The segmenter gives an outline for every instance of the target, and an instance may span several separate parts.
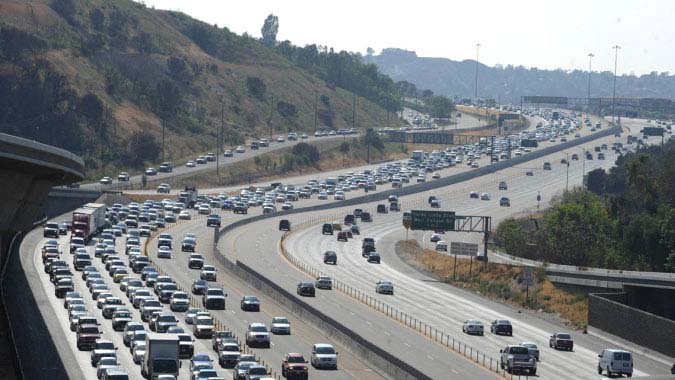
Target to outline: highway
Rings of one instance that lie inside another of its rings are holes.
[[[552,332],[563,328],[532,315],[520,314],[509,307],[422,277],[397,259],[390,248],[401,235],[400,215],[393,213],[385,216],[376,214],[372,224],[361,224],[362,236],[375,236],[384,261],[380,266],[365,265],[360,256],[358,238],[346,244],[319,235],[317,227],[292,233],[286,243],[287,248],[306,262],[357,288],[374,295],[374,281],[383,278],[393,279],[398,293],[385,301],[482,350],[497,359],[499,346],[507,343],[506,339],[490,337],[466,337],[461,334],[461,321],[469,317],[479,317],[486,323],[492,318],[504,315],[513,321],[516,334],[513,339],[536,341],[542,350],[541,372],[551,378],[563,378],[570,370],[584,377],[602,342],[574,334],[578,349],[573,353],[548,353],[542,341]],[[251,321],[268,323],[273,316],[285,315],[291,319],[293,328],[292,336],[272,336],[272,349],[256,349],[255,353],[278,374],[283,353],[295,351],[303,353],[308,359],[311,345],[320,342],[334,343],[340,353],[340,369],[336,372],[310,370],[311,378],[366,379],[382,379],[384,375],[352,355],[347,348],[335,343],[321,331],[296,318],[289,311],[224,270],[211,255],[213,231],[205,227],[205,220],[196,216],[192,222],[175,224],[166,230],[174,235],[174,254],[172,259],[156,259],[155,240],[149,242],[149,254],[157,266],[174,278],[181,287],[188,289],[199,272],[187,269],[187,253],[179,253],[179,241],[185,233],[192,232],[198,235],[198,252],[205,254],[208,263],[220,267],[219,280],[228,293],[228,310],[212,313],[241,337]],[[304,299],[371,341],[434,378],[498,378],[498,376],[439,345],[431,343],[427,338],[339,292],[320,291],[315,299]],[[563,167],[559,163],[562,152],[550,157],[452,186],[402,198],[403,204],[424,204],[429,193],[440,196],[443,209],[465,210],[474,214],[496,209],[494,227],[500,218],[514,213],[532,210],[535,188],[542,192],[544,204],[565,186]],[[281,233],[277,230],[278,218],[273,218],[229,233],[219,243],[219,250],[233,260],[239,259],[293,293],[296,282],[308,278],[277,253]],[[88,365],[89,353],[76,351],[74,341],[75,335],[69,331],[67,313],[63,308],[63,301],[55,298],[47,274],[40,277],[50,297],[49,305],[55,312],[86,377],[94,376],[94,369]],[[120,350],[118,355],[122,366],[130,371],[132,378],[140,377],[140,371],[121,341],[121,333],[112,331],[109,321],[100,318],[104,338],[113,339]],[[237,306],[242,295],[256,294],[263,301],[261,313],[241,312]],[[666,373],[663,364],[639,355],[638,375]],[[511,209],[495,207],[498,197],[497,182],[507,180],[512,205]],[[319,260],[320,253],[329,248],[338,250],[341,264],[327,269]],[[570,166],[570,186],[581,182],[580,160]],[[308,219],[327,216],[324,212],[299,214],[287,218],[295,224]],[[468,191],[491,192],[494,196],[490,202],[468,199]],[[210,341],[196,339],[195,352],[209,352],[212,358],[218,357],[210,347]],[[596,160],[585,164],[586,171],[600,166],[609,167],[614,160],[610,152],[605,152],[609,158],[603,162]],[[75,275],[76,291],[89,295],[81,278]],[[444,169],[443,176],[472,169],[464,166]],[[224,225],[243,217],[221,212]],[[103,274],[114,294],[126,298],[108,276]],[[296,207],[329,202],[311,199],[296,202]],[[546,159],[553,163],[553,171],[537,170]],[[35,250],[34,265],[41,270],[40,245]],[[587,148],[614,140],[612,136],[587,144]],[[289,183],[305,184],[305,178],[288,178]],[[89,301],[88,310],[100,317],[100,311]],[[337,205],[332,214],[343,215],[348,211]],[[585,358],[583,369],[577,367],[578,355]],[[533,177],[524,176],[525,169],[536,169]],[[67,251],[67,237],[61,237],[62,250]],[[260,214],[260,208],[250,209],[250,216]],[[218,369],[222,376],[230,376],[230,370]],[[424,352],[412,352],[412,347],[425,347]],[[118,239],[118,251],[124,251],[122,239]],[[449,313],[447,304],[459,305]],[[388,190],[388,186],[378,186],[378,191]],[[100,260],[95,259],[96,266],[102,267]],[[138,310],[131,308],[138,320]],[[191,329],[181,322],[187,332]],[[488,164],[483,157],[481,165]]]
[[[574,353],[548,351],[546,339],[550,333],[566,328],[531,315],[524,315],[511,308],[424,278],[420,280],[420,275],[404,266],[390,266],[388,262],[393,254],[392,246],[377,249],[383,256],[383,265],[366,264],[360,255],[360,239],[355,239],[349,243],[337,243],[332,237],[319,234],[319,226],[292,233],[286,243],[287,249],[310,265],[376,297],[373,286],[377,280],[386,278],[394,281],[397,291],[396,297],[387,297],[384,301],[421,318],[446,331],[468,341],[476,347],[496,354],[502,345],[524,341],[536,341],[542,351],[541,373],[548,378],[568,379],[570,373],[592,379],[596,363],[596,352],[614,344],[574,333],[577,347]],[[443,208],[481,215],[481,210],[498,209],[496,198],[489,202],[482,201],[468,202],[468,191],[489,191],[495,195],[498,181],[503,179],[510,180],[508,195],[513,203],[510,209],[504,208],[503,215],[536,207],[536,193],[541,190],[544,204],[565,187],[564,172],[559,164],[561,153],[533,162],[528,168],[540,168],[544,161],[551,161],[555,170],[549,171],[538,170],[532,178],[523,175],[524,168],[513,168],[497,174],[447,188],[403,198],[404,202],[424,202],[429,194],[440,195]],[[234,230],[236,235],[226,239],[228,243],[220,242],[221,251],[229,252],[236,247],[239,259],[272,277],[278,282],[289,286],[307,276],[290,268],[281,274],[285,259],[276,260],[274,243],[281,235],[265,240],[260,234],[274,235],[277,220],[273,219],[247,227],[247,231]],[[497,317],[505,317],[514,322],[515,338],[465,337],[461,333],[461,322],[468,318],[481,318],[485,324]],[[362,235],[374,237],[379,241],[389,233],[388,228],[395,228],[400,235],[403,231],[399,216],[390,213],[388,216],[376,215],[374,224],[361,223]],[[635,376],[665,374],[669,370],[666,365],[647,356],[638,355]],[[336,267],[323,265],[320,254],[329,249],[338,251],[340,264]],[[570,185],[579,184],[582,180],[579,162],[570,166]],[[596,160],[586,163],[586,170],[601,166],[609,167],[613,161],[610,154],[603,164]],[[294,223],[321,216],[321,213],[310,213],[288,218]],[[610,137],[587,145],[591,148],[604,142],[611,143],[615,138]],[[352,209],[335,209],[330,212],[344,215]],[[386,318],[380,317],[374,325],[386,324]],[[342,295],[338,293],[333,301],[341,300]],[[444,305],[456,305],[450,309]],[[362,207],[375,207],[371,204]]]

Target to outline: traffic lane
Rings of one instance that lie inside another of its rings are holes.
[[[197,252],[203,254],[207,259],[205,263],[216,266],[219,270],[217,283],[223,286],[228,295],[228,306],[226,311],[209,311],[216,317],[225,323],[243,342],[249,323],[259,322],[264,323],[269,327],[273,316],[287,316],[291,322],[292,335],[272,335],[272,349],[253,349],[255,353],[277,373],[281,373],[281,364],[284,354],[291,352],[301,352],[309,361],[312,344],[327,342],[334,345],[340,354],[338,371],[325,371],[309,368],[310,377],[321,379],[382,379],[386,378],[354,357],[350,352],[316,329],[290,314],[274,301],[227,272],[212,255],[213,229],[205,227],[205,220],[196,219],[192,222],[178,225],[164,231],[172,234],[176,243],[184,235],[189,232],[197,234],[198,247]],[[149,242],[150,256],[154,264],[162,268],[182,287],[189,290],[193,280],[199,278],[199,270],[187,269],[187,259],[190,253],[181,253],[178,244],[173,244],[172,259],[157,259],[156,254],[157,250],[154,239]],[[238,302],[245,295],[256,295],[262,300],[261,312],[244,312],[239,309]],[[235,220],[237,216],[225,214],[222,222],[230,222]]]
[[[132,311],[133,317],[133,321],[143,323],[147,332],[152,332],[149,327],[149,323],[142,321],[140,314],[140,309],[135,309],[131,304],[125,292],[121,290],[119,284],[113,282],[106,272],[105,266],[100,259],[96,258],[94,261],[108,284],[114,296],[121,298],[127,307]],[[195,338],[192,332],[192,326],[185,323],[184,318],[184,313],[171,311],[168,305],[162,303],[162,312],[173,314],[178,320],[178,326],[182,328],[187,334],[191,335],[194,341],[194,352],[207,352],[217,364],[217,357],[211,352],[210,345],[210,341]],[[180,379],[190,379],[189,363],[190,359],[181,359],[182,365],[180,373]],[[126,234],[121,237],[118,237],[115,242],[117,252],[125,252],[125,240]],[[120,253],[121,260],[125,262],[126,267],[128,268],[129,256],[123,253]],[[140,366],[132,362],[134,366],[133,370],[140,376]],[[140,279],[140,275],[131,273],[131,277]],[[229,372],[220,370],[214,365],[220,373],[229,375]],[[124,345],[122,340],[122,346],[126,351],[130,350]],[[122,333],[117,333],[121,340],[123,337]],[[146,238],[142,238],[141,244],[144,244]]]
[[[400,324],[339,292],[332,291],[328,292],[318,291],[316,298],[303,297],[302,300],[326,313],[361,336],[380,347],[388,350],[391,354],[434,378],[442,379],[464,379],[469,378],[496,379],[501,377],[450,351],[446,348],[431,341],[427,338]],[[312,280],[309,276],[299,271],[275,251],[281,234],[276,230],[278,218],[257,222],[255,229],[247,228],[236,229],[219,240],[219,250],[232,260],[238,259],[293,293],[297,283],[304,280]],[[265,239],[257,240],[263,231],[269,231]]]
[[[293,146],[301,142],[306,142],[310,143],[315,141],[334,140],[343,136],[328,136],[319,138],[311,136],[307,140],[287,141],[281,143],[270,141],[270,147],[256,150],[251,149],[247,145],[245,153],[234,153],[234,148],[232,148],[233,152],[233,157],[225,157],[219,156],[219,166],[222,168],[234,163],[266,153]],[[189,168],[184,165],[174,167],[173,171],[169,173],[158,173],[154,176],[146,176],[148,181],[159,181],[186,174],[192,174],[204,171],[216,169],[216,162],[212,161],[205,164],[198,164],[193,168]],[[129,181],[125,182],[117,181],[117,174],[110,175],[113,179],[113,185],[102,185],[97,182],[80,185],[82,188],[99,190],[123,188],[136,184],[141,184],[142,180],[142,174],[131,176]],[[200,154],[195,154],[195,157]]]
[[[383,264],[379,265],[366,264],[360,253],[360,242],[358,238],[349,243],[338,243],[331,237],[325,237],[312,230],[305,230],[303,236],[293,236],[287,240],[287,247],[309,264],[324,271],[329,275],[339,278],[350,278],[345,281],[375,297],[379,297],[373,290],[375,282],[381,279],[392,279],[397,289],[395,298],[379,296],[380,299],[388,300],[400,309],[412,315],[420,314],[419,309],[424,310],[427,322],[446,331],[453,331],[466,319],[477,317],[463,313],[455,316],[441,305],[452,304],[456,305],[455,301],[446,300],[437,296],[425,297],[435,293],[425,287],[411,288],[408,279],[392,275],[388,267],[388,258],[393,251],[383,251]],[[378,242],[393,229],[403,233],[399,215],[394,214],[378,215],[375,222],[361,224],[363,236],[374,237]],[[558,378],[565,378],[570,370],[574,371],[576,359],[570,359],[569,355],[562,354],[561,357],[540,364],[540,373],[547,375],[557,371]],[[489,350],[495,354],[505,344],[502,339],[480,338],[469,337],[463,340],[481,345],[476,348]],[[323,265],[320,253],[327,250],[337,251],[341,264],[336,267]],[[545,348],[547,336],[526,336],[516,333],[516,337],[521,337],[521,341],[532,341]],[[481,210],[476,210],[478,214],[485,214],[491,206],[482,201]],[[513,327],[519,331],[531,331],[530,326],[519,326],[516,320]],[[517,191],[524,193],[532,190],[525,184]],[[488,320],[497,319],[500,315],[490,315]],[[594,363],[587,363],[589,369],[593,368]],[[485,344],[486,339],[492,343],[489,347]],[[454,208],[458,212],[467,211],[460,208]],[[577,354],[584,348],[578,345]],[[566,366],[559,365],[567,359]],[[395,302],[402,299],[409,302]],[[545,181],[550,186],[551,180]],[[294,247],[293,242],[299,243]]]
[[[101,313],[86,286],[85,282],[81,277],[81,272],[75,271],[72,267],[72,255],[64,252],[69,252],[68,236],[59,238],[59,249],[63,252],[62,259],[69,263],[73,272],[73,281],[75,290],[81,294],[86,306],[88,314],[96,317],[100,324],[101,338],[112,340],[118,349],[117,357],[121,367],[125,369],[129,374],[131,379],[141,379],[140,371],[135,371],[136,366],[130,353],[125,349],[120,333],[114,331],[110,320],[104,319]],[[55,313],[61,322],[69,343],[86,378],[96,378],[96,368],[91,366],[91,351],[81,351],[77,349],[75,332],[71,332],[69,322],[67,310],[63,308],[63,300],[56,298],[53,294],[53,285],[50,289],[49,275],[42,272],[40,277],[49,294],[51,289],[50,303]],[[41,268],[40,248],[42,244],[46,239],[45,238],[36,249],[34,258],[34,262],[37,267]],[[112,289],[112,281],[106,273],[102,276],[107,285]],[[88,245],[87,249],[93,258],[92,247]]]

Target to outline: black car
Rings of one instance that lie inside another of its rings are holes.
[[[282,219],[279,223],[279,227],[278,227],[280,231],[289,231],[291,230],[291,226],[290,221],[289,221],[286,219]]]
[[[312,297],[316,296],[315,295],[315,290],[314,283],[306,281],[307,282],[302,282],[298,283],[296,291],[298,295]]]
[[[324,223],[322,227],[322,234],[325,235],[333,235],[333,228],[332,224],[328,223]]]
[[[369,263],[378,263],[378,265],[381,261],[380,254],[375,251],[373,251],[368,254],[367,261]]]
[[[355,223],[355,217],[353,214],[349,214],[344,217],[344,224],[346,225],[350,225]]]
[[[361,218],[362,222],[372,222],[372,218],[370,213],[368,212],[364,212],[361,214]]]
[[[370,253],[376,251],[375,246],[373,245],[364,245],[362,248],[362,257],[368,257]]]
[[[248,311],[255,311],[259,312],[260,310],[260,300],[255,296],[244,296],[240,302],[240,306],[241,310]]]
[[[196,295],[203,295],[205,291],[208,287],[208,283],[204,280],[199,279],[192,282],[192,293]]]
[[[327,264],[330,264],[328,263],[335,265],[337,264],[337,256],[336,252],[332,251],[326,251],[324,254],[323,258],[323,262]]]
[[[354,210],[354,213],[353,213],[356,218],[360,218],[363,212],[363,210],[359,208],[358,208]]]
[[[509,320],[494,320],[491,324],[491,332],[495,334],[512,336],[512,326]]]
[[[377,207],[377,213],[381,213],[385,214],[388,213],[388,210],[386,205],[384,204],[378,204]]]
[[[214,214],[211,215],[210,214],[207,220],[207,227],[221,227],[221,219],[220,215]]]

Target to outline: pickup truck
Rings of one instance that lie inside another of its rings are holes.
[[[527,347],[516,345],[509,345],[500,350],[500,367],[509,373],[513,373],[514,371],[527,372],[530,377],[536,375],[537,367],[536,359],[532,357]]]

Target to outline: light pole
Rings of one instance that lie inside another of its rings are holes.
[[[589,59],[589,63],[588,82],[587,103],[588,105],[589,111],[590,109],[590,100],[591,80],[591,67],[592,59],[594,56],[593,52],[588,54]]]
[[[616,45],[612,47],[615,51],[615,57],[614,74],[613,87],[612,108],[612,124],[614,124],[615,114],[615,106],[616,84],[617,71],[618,55],[618,51],[621,47],[618,45]]]
[[[568,192],[569,176],[569,165],[570,167],[569,158],[569,154],[565,152],[566,156],[566,188],[565,192],[567,193]]]
[[[477,95],[478,75],[479,52],[479,49],[481,45],[482,44],[478,43],[476,45],[476,56],[475,75],[475,94],[474,98],[477,102],[478,97]]]

